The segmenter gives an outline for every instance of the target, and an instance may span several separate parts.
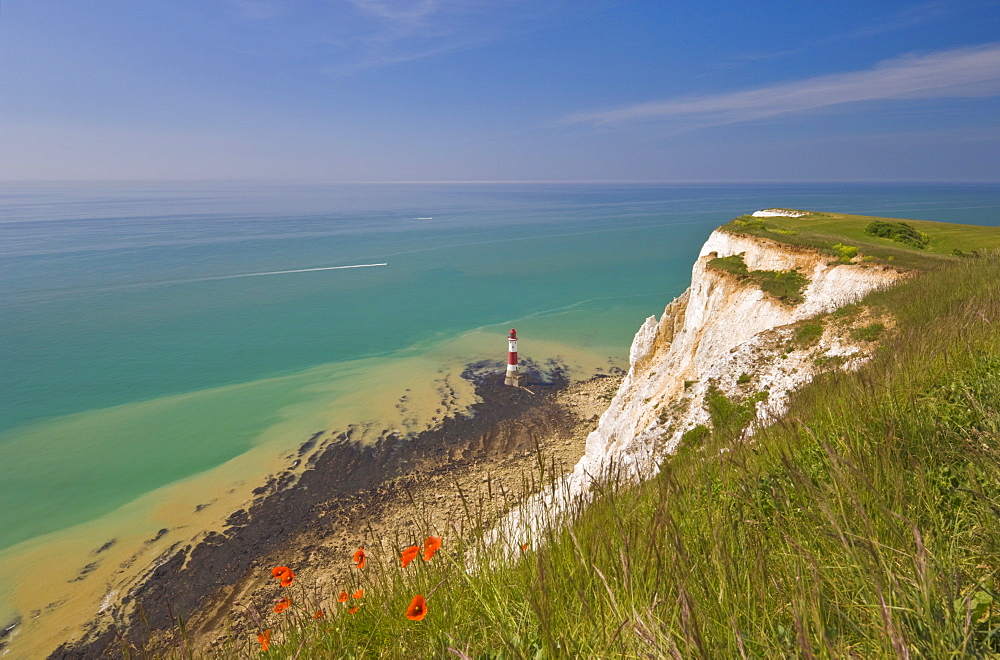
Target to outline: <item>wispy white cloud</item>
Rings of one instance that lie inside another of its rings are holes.
[[[529,33],[606,8],[619,0],[324,0],[305,7],[291,0],[224,0],[230,12],[244,21],[256,22],[261,30],[276,38],[266,40],[268,44],[285,43],[288,38],[323,48],[326,63],[319,68],[324,72],[335,75],[351,74],[363,70],[433,57],[441,54],[465,50]]]
[[[416,0],[412,2],[387,2],[383,0],[347,0],[347,2],[362,12],[397,25],[412,27],[426,25],[428,19],[438,13],[446,13],[456,5],[462,4],[454,2],[448,3],[441,0]]]
[[[957,12],[966,7],[961,3],[934,0],[905,8],[887,17],[844,33],[835,35],[822,41],[827,43],[832,42],[859,39],[877,36],[902,30],[932,21]]]
[[[884,61],[868,70],[821,76],[734,92],[667,99],[597,111],[575,113],[563,118],[560,123],[608,127],[633,122],[674,122],[681,128],[736,123],[854,103],[906,99],[923,99],[957,97],[983,97],[1000,95],[1000,42],[921,55],[912,54]]]
[[[811,39],[810,44],[820,45],[867,39],[905,30],[935,21],[939,21],[950,15],[969,9],[978,4],[1000,5],[999,0],[972,0],[962,3],[938,0],[930,0],[871,20],[852,29],[823,37]],[[738,54],[730,61],[724,61],[717,65],[724,68],[749,63],[786,58],[801,53],[804,48],[790,48],[777,51],[755,51]]]
[[[769,52],[750,52],[738,54],[735,58],[738,62],[756,62],[780,59],[799,54],[801,50],[800,48]]]
[[[595,11],[615,0],[338,0],[353,10],[350,17],[342,17],[342,26],[349,29],[331,30],[326,37],[327,43],[339,47],[342,56],[327,69],[336,74],[352,73],[359,70],[427,58],[444,53],[463,50],[537,30],[555,22],[565,21],[574,16]]]
[[[344,57],[327,69],[337,74],[352,73],[359,70],[417,60],[491,41],[496,38],[497,30],[490,30],[490,8],[478,0],[345,0],[354,9],[353,29],[348,33],[330,37],[330,43],[341,47]],[[515,2],[498,3],[493,9],[509,9]],[[498,28],[502,22],[495,18],[492,25]]]

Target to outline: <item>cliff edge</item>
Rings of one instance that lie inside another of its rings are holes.
[[[606,476],[611,469],[629,478],[647,478],[657,473],[659,462],[676,450],[685,434],[711,423],[706,399],[713,394],[754,403],[758,420],[780,416],[789,393],[812,380],[820,370],[829,368],[854,369],[869,357],[874,344],[851,336],[851,330],[864,323],[880,322],[891,327],[892,319],[874,319],[864,312],[849,323],[809,323],[905,277],[910,273],[883,265],[846,263],[819,250],[717,229],[710,235],[693,267],[690,287],[668,305],[659,320],[651,315],[637,331],[630,350],[630,369],[595,429],[587,438],[585,455],[559,485],[516,509],[497,533],[514,539],[537,535],[539,521],[564,510],[570,503],[585,500],[593,482]],[[718,266],[727,257],[742,261],[740,271],[794,277],[802,288],[794,303],[783,300],[757,285],[753,277],[744,277]]]

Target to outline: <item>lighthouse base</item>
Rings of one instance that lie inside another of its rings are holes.
[[[507,372],[503,383],[507,386],[521,387],[525,383],[526,375],[515,372]]]

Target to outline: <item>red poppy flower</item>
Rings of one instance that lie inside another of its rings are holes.
[[[363,594],[363,589],[358,589],[353,595],[354,600],[355,599],[360,599],[363,597],[364,593]]]
[[[325,614],[324,610],[320,609],[316,611],[316,612],[313,616],[314,619],[318,619],[323,618]]]
[[[357,606],[355,606],[348,609],[348,613],[352,614],[356,613],[359,609],[359,607]]]
[[[414,545],[403,550],[401,556],[402,566],[405,567],[419,554],[420,550],[420,546]]]
[[[338,602],[342,603],[347,601],[349,597],[348,593],[345,591],[341,591],[338,597]]]
[[[359,547],[358,551],[355,552],[353,559],[358,569],[363,569],[365,565],[366,555],[363,547]]]
[[[287,609],[291,604],[290,598],[286,597],[279,601],[275,606],[273,611],[276,613],[280,613]]]
[[[423,559],[426,561],[431,559],[434,555],[442,546],[442,542],[440,537],[430,536],[425,541]]]
[[[271,632],[270,628],[264,632],[258,635],[258,641],[261,645],[261,651],[265,653],[268,649]]]
[[[418,621],[423,620],[427,612],[427,608],[425,600],[422,595],[418,594],[412,600],[407,610],[406,615],[407,619]]]
[[[282,587],[290,586],[294,580],[294,573],[288,566],[279,566],[272,569],[272,577],[280,579]]]
[[[531,544],[527,542],[521,545],[521,551],[523,552],[527,551],[530,545]]]
[[[286,573],[281,577],[280,585],[283,587],[289,587],[293,582],[295,577],[293,572],[289,568]]]

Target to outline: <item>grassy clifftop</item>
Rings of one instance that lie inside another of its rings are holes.
[[[877,259],[909,253],[930,272],[814,321],[832,325],[864,310],[896,321],[868,339],[881,342],[874,358],[855,372],[830,371],[796,393],[783,421],[747,434],[748,402],[718,396],[708,402],[713,422],[664,463],[658,477],[638,485],[612,481],[597,486],[595,501],[570,524],[550,526],[542,538],[518,538],[494,547],[480,541],[485,524],[479,512],[488,493],[466,494],[468,518],[453,530],[409,529],[391,541],[399,551],[433,533],[443,536],[444,547],[430,560],[370,562],[344,590],[364,589],[363,600],[319,603],[315,588],[290,589],[291,608],[257,619],[273,656],[507,658],[590,657],[996,657],[1000,652],[1000,286],[1000,261],[989,228],[911,222],[931,237],[932,249],[918,250],[862,239],[866,217],[768,219],[764,227],[736,227],[818,245],[850,242]],[[234,636],[218,654],[230,657],[260,650],[256,638]],[[950,256],[949,249],[979,252],[977,259]]]
[[[856,263],[864,263],[864,259],[908,269],[925,270],[941,267],[972,253],[1000,247],[1000,227],[955,224],[938,222],[795,210],[787,210],[800,215],[796,217],[784,216],[764,217],[742,216],[720,227],[725,231],[759,236],[783,243],[813,247],[839,258],[844,256],[844,247],[857,247],[857,256],[852,257]],[[865,232],[874,223],[902,223],[927,237],[924,248]]]

